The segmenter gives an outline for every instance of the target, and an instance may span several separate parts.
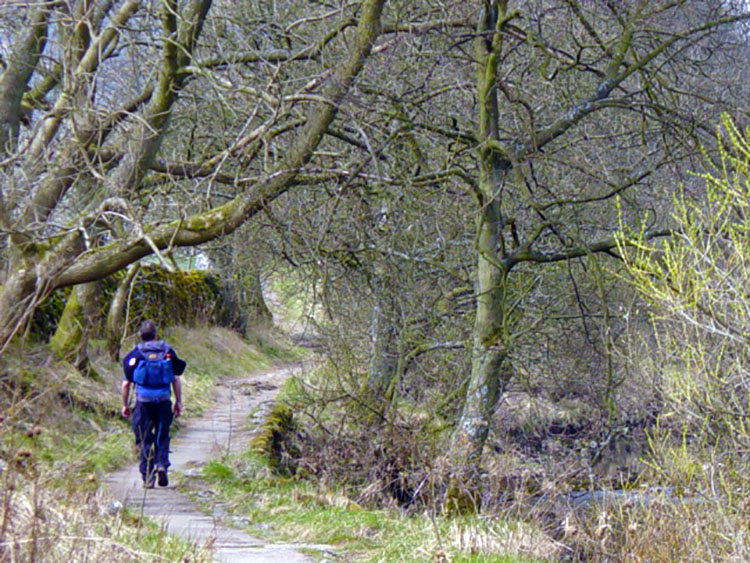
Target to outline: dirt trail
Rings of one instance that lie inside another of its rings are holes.
[[[171,486],[166,488],[142,489],[137,463],[110,474],[107,481],[114,494],[129,506],[163,523],[170,533],[189,539],[201,545],[212,545],[215,561],[224,561],[258,563],[283,561],[287,563],[306,563],[314,560],[298,550],[304,548],[326,551],[326,546],[308,545],[271,544],[224,524],[218,515],[207,515],[201,511],[185,496]],[[218,387],[215,407],[199,419],[188,422],[185,428],[172,440],[170,460],[172,464],[170,471],[184,473],[200,467],[203,463],[229,452],[237,452],[247,445],[253,433],[246,423],[248,414],[255,411],[262,413],[272,401],[280,384],[299,367],[285,367],[254,374],[242,379],[224,382]]]

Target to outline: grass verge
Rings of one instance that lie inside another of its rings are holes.
[[[525,562],[545,560],[556,553],[559,546],[530,526],[520,523],[510,523],[498,518],[485,518],[476,516],[453,518],[427,514],[406,514],[396,509],[368,509],[334,491],[328,491],[306,480],[283,478],[272,475],[263,460],[251,453],[229,458],[225,462],[213,461],[204,466],[202,475],[189,483],[190,490],[203,489],[203,499],[210,495],[212,508],[220,507],[233,515],[233,522],[246,522],[249,534],[266,536],[269,540],[331,545],[347,561],[377,562],[382,561],[417,562],[434,561],[476,563],[485,562]]]

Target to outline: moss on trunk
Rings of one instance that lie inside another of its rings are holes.
[[[295,458],[299,456],[299,452],[293,444],[291,439],[296,429],[296,425],[291,408],[285,405],[276,403],[268,414],[258,433],[253,440],[251,446],[254,451],[262,456],[268,461],[269,465],[277,474],[287,475],[294,474],[296,470]]]
[[[83,374],[98,379],[99,375],[89,361],[88,344],[98,320],[99,298],[99,288],[96,282],[79,285],[70,294],[56,330],[50,341],[50,347],[61,360],[69,361]]]
[[[75,291],[72,291],[67,300],[63,313],[57,324],[55,332],[50,341],[50,347],[60,359],[71,359],[71,354],[74,354],[80,344],[83,332],[81,317],[83,308],[79,302]]]

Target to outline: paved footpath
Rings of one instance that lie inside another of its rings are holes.
[[[240,530],[223,524],[215,517],[204,513],[186,496],[171,486],[165,488],[143,489],[136,463],[109,475],[107,482],[114,494],[131,508],[163,523],[168,532],[212,548],[215,561],[259,563],[273,562],[296,563],[308,563],[314,560],[301,552],[299,548],[328,551],[327,546],[267,543]],[[278,385],[298,368],[286,367],[258,373],[239,380],[224,382],[217,389],[216,406],[199,419],[190,421],[171,441],[170,470],[184,473],[198,468],[204,463],[228,453],[240,452],[247,445],[253,433],[247,429],[247,417],[251,412],[262,411],[273,401]]]

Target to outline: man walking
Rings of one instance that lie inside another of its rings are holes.
[[[168,483],[169,453],[169,430],[173,417],[178,417],[182,410],[181,376],[186,366],[186,362],[180,359],[174,351],[166,342],[156,339],[156,328],[153,322],[147,320],[142,323],[139,330],[141,342],[123,358],[122,405],[121,415],[126,418],[131,415],[129,401],[131,384],[135,384],[136,403],[132,411],[132,426],[135,436],[135,441],[140,453],[140,471],[145,488],[153,488],[157,478],[159,486],[166,487]],[[173,388],[175,399],[174,408],[171,403],[171,392]]]

